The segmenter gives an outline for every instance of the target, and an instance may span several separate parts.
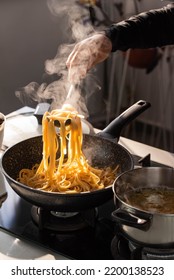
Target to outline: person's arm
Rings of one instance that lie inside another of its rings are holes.
[[[108,58],[111,52],[119,50],[125,51],[130,48],[151,48],[164,46],[174,44],[174,3],[166,6],[166,7],[159,9],[147,11],[123,21],[122,22],[113,24],[109,27],[102,33],[96,33],[90,37],[76,44],[72,52],[69,56],[67,62],[67,66],[69,70],[69,81],[72,83],[77,83],[86,76],[86,74],[92,67]]]
[[[151,10],[132,17],[126,20],[112,25],[106,29],[106,36],[111,40],[112,44],[112,51],[121,50],[125,51],[130,48],[148,48],[159,47],[174,44],[174,3],[168,5],[161,9]]]

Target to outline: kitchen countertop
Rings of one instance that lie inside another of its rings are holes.
[[[45,248],[40,247],[32,243],[25,240],[18,239],[17,237],[2,229],[0,229],[0,260],[11,259],[67,259],[66,257],[53,252]],[[40,124],[39,126],[37,120],[33,115],[34,109],[29,107],[24,107],[8,115],[7,116],[3,144],[4,149],[24,139],[35,136],[39,135],[42,133]],[[143,157],[150,153],[151,156],[151,160],[174,168],[174,154],[140,143],[120,136],[119,143],[127,149],[130,153],[138,156]],[[2,184],[0,185],[0,194],[6,195],[5,185],[6,183],[4,179],[1,174],[0,180]],[[85,121],[83,124],[83,129],[84,133],[90,133],[91,129]],[[3,152],[1,149],[1,156]],[[96,132],[98,130],[93,130]],[[5,184],[3,184],[4,180]]]

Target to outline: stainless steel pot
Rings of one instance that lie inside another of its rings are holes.
[[[169,167],[144,167],[125,172],[119,176],[118,176],[113,185],[114,199],[116,210],[112,214],[113,219],[120,225],[121,229],[126,236],[131,240],[139,242],[144,244],[163,245],[169,245],[170,243],[174,243],[174,213],[170,214],[147,211],[142,210],[127,203],[126,197],[126,193],[131,190],[135,190],[141,187],[153,187],[157,188],[161,186],[165,186],[174,189],[174,169]]]

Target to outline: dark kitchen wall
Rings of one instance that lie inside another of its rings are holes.
[[[0,0],[0,95],[1,99],[0,104],[0,111],[6,114],[24,105],[21,102],[15,95],[15,91],[19,88],[24,86],[33,81],[41,83],[44,71],[44,63],[46,59],[51,59],[56,55],[58,46],[67,40],[67,32],[65,35],[64,28],[66,25],[66,18],[53,16],[48,8],[46,0]]]

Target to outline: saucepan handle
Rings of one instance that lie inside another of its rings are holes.
[[[104,129],[99,133],[98,134],[99,137],[110,139],[119,139],[121,132],[122,129],[133,120],[151,106],[152,105],[148,102],[143,100],[140,100],[134,104],[126,110],[116,118]]]
[[[138,215],[136,214],[130,213],[126,210],[118,208],[118,209],[113,212],[112,213],[112,217],[114,221],[122,225],[126,225],[132,227],[137,228],[141,230],[146,231],[150,228],[152,217],[152,216],[153,215],[144,213],[142,214],[138,213]]]

